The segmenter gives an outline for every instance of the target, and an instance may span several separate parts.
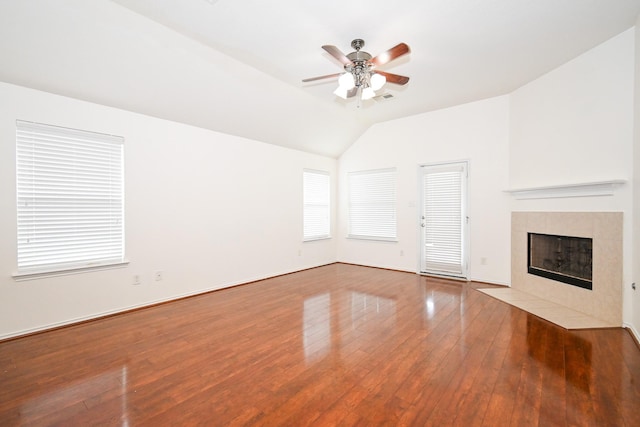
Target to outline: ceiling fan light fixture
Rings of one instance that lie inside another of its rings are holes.
[[[368,100],[374,97],[375,96],[375,92],[373,88],[371,87],[367,87],[362,89],[362,93],[361,98],[363,100]]]
[[[347,99],[348,91],[348,90],[341,86],[339,86],[333,93],[337,96],[343,99]]]
[[[349,91],[355,87],[355,83],[353,75],[349,72],[346,72],[340,76],[338,80],[339,86],[341,88],[345,90],[345,91]]]
[[[386,80],[385,76],[376,73],[372,73],[371,78],[370,76],[371,87],[374,91],[378,90],[382,88],[386,82]]]

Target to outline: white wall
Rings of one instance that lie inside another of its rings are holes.
[[[0,339],[73,321],[302,269],[335,262],[336,239],[302,243],[302,170],[306,168],[330,171],[335,190],[337,161],[333,159],[119,110],[7,84],[0,84],[0,237]],[[16,271],[15,119],[32,121],[120,135],[125,138],[125,183],[126,255],[130,262],[128,267],[118,269],[18,282],[10,276]],[[155,283],[152,273],[157,270],[163,271],[163,280]],[[142,276],[143,284],[136,286],[132,285],[133,274]]]
[[[418,166],[422,164],[469,160],[470,267],[469,272],[470,279],[506,285],[510,282],[510,225],[509,196],[504,192],[508,187],[508,121],[509,99],[504,96],[378,124],[372,127],[339,158],[339,233],[338,261],[417,272],[419,268],[419,209]],[[396,166],[398,173],[398,243],[393,243],[347,239],[347,172]],[[480,258],[486,258],[486,264],[481,265]]]
[[[516,189],[622,179],[628,181],[611,196],[512,201],[513,211],[620,211],[624,213],[624,236],[631,236],[633,207],[632,202],[633,154],[634,28],[623,33],[512,93],[510,116],[510,187]],[[631,289],[632,267],[632,240],[626,237],[623,244],[624,263],[623,272],[624,322],[633,322]]]
[[[517,90],[511,95],[510,174],[510,185],[514,188],[521,188],[606,180],[614,178],[630,178],[632,160],[630,156],[633,126],[633,103],[634,31],[631,29]]]

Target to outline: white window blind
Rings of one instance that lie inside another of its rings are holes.
[[[348,237],[355,238],[395,241],[397,237],[396,226],[396,168],[353,172],[348,174],[349,201],[349,226]]]
[[[326,238],[330,237],[330,176],[327,172],[319,171],[305,170],[303,173],[303,229],[303,238],[305,241]]]
[[[425,251],[425,271],[457,275],[463,274],[464,270],[463,260],[465,213],[465,191],[466,163],[451,164],[423,167],[423,187],[424,191],[423,210],[423,215]]]
[[[18,273],[49,272],[123,262],[124,258],[123,191],[123,137],[114,136],[17,120],[17,219],[18,245],[17,249]]]

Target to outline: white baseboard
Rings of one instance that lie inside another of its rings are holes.
[[[631,333],[634,337],[637,343],[640,344],[640,333],[636,330],[634,326],[628,323],[623,323],[623,327],[627,328]]]
[[[511,287],[511,283],[509,282],[495,281],[489,281],[485,279],[470,277],[470,281],[481,283],[485,283],[490,285],[494,285],[507,287]]]

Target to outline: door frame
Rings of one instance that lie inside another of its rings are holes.
[[[417,253],[417,273],[423,275],[432,275],[468,280],[469,274],[470,246],[469,188],[470,170],[470,159],[463,159],[461,160],[446,161],[427,163],[421,163],[417,165],[417,186],[418,200],[416,213],[417,243],[418,248]],[[458,275],[434,272],[423,271],[424,251],[425,242],[423,240],[422,213],[424,210],[424,191],[423,168],[441,166],[454,165],[456,164],[463,164],[466,172],[466,176],[463,185],[463,190],[462,199],[463,205],[462,244],[462,273]]]

